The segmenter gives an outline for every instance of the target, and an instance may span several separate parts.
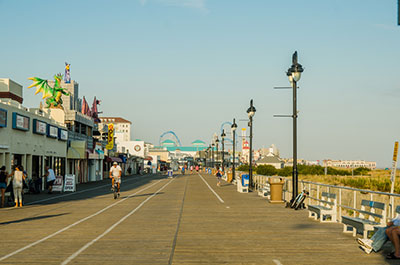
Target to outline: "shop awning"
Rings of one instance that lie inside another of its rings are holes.
[[[107,157],[107,162],[115,162],[122,163],[122,159],[118,157]]]
[[[69,159],[86,159],[86,142],[84,141],[71,141],[70,146],[69,148],[68,146],[67,157]]]
[[[83,152],[83,154],[74,148],[73,147],[69,147],[68,149],[67,156],[68,159],[84,159],[85,157]]]

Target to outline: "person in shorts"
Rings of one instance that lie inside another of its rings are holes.
[[[52,190],[53,186],[54,183],[56,178],[53,169],[52,169],[47,166],[46,167],[46,173],[45,175],[47,179],[48,194],[52,194]]]
[[[115,180],[116,181],[118,188],[118,198],[120,195],[120,188],[121,180],[122,170],[120,166],[119,166],[117,162],[114,162],[113,165],[110,170],[110,174],[109,176],[112,180],[112,190],[114,187]]]

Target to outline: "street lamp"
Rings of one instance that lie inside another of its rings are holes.
[[[211,144],[212,148],[211,150],[212,158],[212,162],[211,167],[214,168],[215,167],[214,164],[214,148],[215,144],[213,143]]]
[[[233,119],[233,125],[232,123],[231,128],[233,136],[233,158],[232,175],[232,182],[235,178],[235,144],[236,146],[235,140],[236,136],[235,138],[235,132],[237,128],[237,124],[235,123],[235,119]]]
[[[301,74],[304,70],[301,64],[298,63],[297,51],[296,50],[292,57],[292,66],[288,70],[287,75],[293,89],[293,116],[292,114],[293,122],[293,161],[292,184],[292,197],[291,202],[294,201],[298,193],[298,182],[297,159],[297,119],[298,115],[297,110],[297,82],[301,79]]]
[[[221,136],[222,142],[222,170],[224,173],[224,160],[225,162],[224,157],[224,139],[226,136],[225,131],[224,133],[224,129],[223,128]]]
[[[250,104],[250,106],[247,111],[248,117],[249,117],[249,121],[248,125],[250,128],[250,145],[249,164],[249,187],[251,187],[252,183],[252,145],[253,131],[252,133],[253,125],[253,117],[255,114],[256,110],[254,106],[253,105],[253,99],[251,99]]]
[[[216,154],[217,152],[216,157],[217,163],[216,161],[217,164],[217,168],[218,166],[218,158],[219,160],[218,155],[218,148],[219,140],[217,135],[215,142],[216,144]]]

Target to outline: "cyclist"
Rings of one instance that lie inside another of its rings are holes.
[[[114,188],[114,183],[116,180],[116,182],[118,186],[118,198],[120,195],[120,187],[122,171],[121,167],[119,166],[117,162],[114,162],[113,165],[110,170],[110,174],[109,176],[112,180],[112,191]]]

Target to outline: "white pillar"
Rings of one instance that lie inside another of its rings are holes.
[[[25,169],[29,178],[32,179],[32,155],[28,154],[26,156],[26,167]]]

